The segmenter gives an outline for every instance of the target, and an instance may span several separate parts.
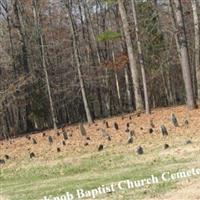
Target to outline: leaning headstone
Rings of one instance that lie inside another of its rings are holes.
[[[82,136],[86,136],[87,134],[86,130],[83,124],[84,123],[80,123],[79,130],[80,128],[80,132]]]
[[[107,121],[105,122],[106,128],[109,128],[109,125]]]
[[[104,148],[104,147],[101,143],[98,147],[98,151],[102,151]]]
[[[117,131],[119,128],[119,127],[117,123],[115,121],[114,125],[114,127]]]
[[[66,142],[64,141],[62,143],[64,147],[66,144]]]
[[[3,164],[1,165],[5,164],[5,160],[4,159],[0,159],[0,165]]]
[[[162,124],[160,128],[162,136],[168,136],[168,132],[165,126],[163,125]]]
[[[140,146],[136,148],[136,154],[141,155],[145,152],[144,151],[142,147]]]
[[[48,140],[49,144],[52,144],[53,143],[53,139],[52,136],[48,136]]]
[[[6,160],[10,159],[10,156],[6,154],[5,156],[4,156]]]
[[[37,142],[35,138],[32,138],[32,142],[33,144],[37,144]]]
[[[61,152],[61,150],[58,146],[57,151],[57,152]]]
[[[174,113],[171,115],[171,119],[174,126],[176,127],[180,126],[178,124],[178,121]]]
[[[31,159],[35,157],[35,154],[32,152],[31,151],[30,156]]]

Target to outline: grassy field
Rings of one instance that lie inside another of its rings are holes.
[[[159,155],[158,151],[161,147],[152,150],[152,152],[139,156],[132,152],[130,147],[125,150],[122,145],[121,151],[118,151],[119,148],[112,148],[100,153],[95,153],[91,155],[85,155],[77,159],[75,163],[60,158],[59,163],[51,166],[45,166],[33,161],[30,163],[21,167],[17,167],[16,169],[3,169],[1,172],[1,183],[3,196],[8,197],[12,200],[33,200],[40,199],[46,195],[50,195],[57,196],[65,194],[67,192],[75,193],[76,189],[81,188],[85,190],[90,190],[99,186],[119,182],[119,181],[129,179],[134,180],[138,180],[149,177],[151,175],[159,176],[166,171],[175,172],[181,169],[189,169],[196,166],[200,163],[200,159],[195,157],[195,152],[191,153],[186,153],[179,157],[171,155]],[[160,184],[150,185],[147,187],[135,189],[128,189],[125,191],[118,191],[104,195],[99,195],[97,199],[134,199],[141,199],[149,197],[155,197],[172,189],[176,188],[176,182],[171,181],[169,182],[164,182]],[[181,147],[186,149],[186,147]]]
[[[187,130],[179,135],[172,135],[165,139],[155,136],[148,136],[139,138],[132,144],[128,145],[124,142],[116,144],[107,145],[105,149],[101,152],[95,151],[86,151],[75,153],[71,151],[62,153],[50,160],[41,158],[17,160],[9,160],[6,165],[1,170],[0,180],[1,188],[0,200],[38,200],[50,195],[55,196],[59,196],[68,192],[73,193],[75,197],[77,189],[91,190],[103,185],[109,185],[113,183],[115,186],[119,181],[126,180],[140,180],[150,177],[152,174],[159,177],[164,172],[169,171],[173,174],[179,170],[191,169],[196,167],[200,167],[200,137],[196,130],[191,131]],[[118,189],[114,192],[96,196],[96,199],[114,200],[153,199],[161,199],[164,194],[181,189],[179,183],[183,182],[189,185],[192,181],[200,181],[200,176],[192,177],[182,180],[166,182],[162,182],[158,184],[146,185],[145,187],[122,190]],[[135,150],[138,144],[142,145],[144,149],[144,155],[136,155]],[[185,141],[189,138],[192,140],[192,144],[185,145]],[[170,149],[164,150],[164,143],[170,144]],[[192,132],[193,136],[187,134],[187,132]],[[84,198],[88,200],[93,198]]]

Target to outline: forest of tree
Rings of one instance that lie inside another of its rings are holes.
[[[48,128],[56,128],[65,124],[88,121],[90,123],[97,119],[134,111],[150,113],[152,108],[185,104],[191,109],[195,109],[200,98],[200,34],[199,30],[200,0],[58,0],[0,0],[0,137],[10,137],[32,131]]]

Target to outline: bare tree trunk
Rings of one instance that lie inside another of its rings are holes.
[[[175,11],[177,26],[177,28],[179,32],[178,36],[180,52],[180,60],[182,68],[183,77],[185,86],[186,93],[187,105],[189,109],[193,109],[197,106],[196,105],[193,92],[192,82],[190,65],[189,60],[188,46],[186,37],[185,26],[183,17],[182,4],[180,0],[174,0],[175,6]]]
[[[80,85],[82,95],[84,106],[85,111],[86,113],[87,121],[90,123],[92,123],[92,119],[88,103],[85,90],[84,83],[81,70],[81,66],[80,61],[78,49],[77,40],[75,33],[75,29],[74,28],[72,14],[68,3],[66,3],[66,7],[68,11],[69,17],[70,27],[73,40],[73,49],[75,57],[75,59],[77,67],[78,74]]]
[[[129,109],[129,111],[132,111],[132,105],[131,96],[129,82],[128,73],[127,69],[128,71],[127,67],[127,65],[124,69],[125,82],[126,86],[126,91],[128,103]]]
[[[197,96],[199,100],[200,98],[200,35],[199,22],[197,10],[197,0],[191,0],[193,13],[194,25],[195,41],[195,66],[196,72],[197,88]]]
[[[146,75],[145,71],[143,55],[142,51],[140,38],[139,35],[139,31],[137,15],[136,8],[135,0],[131,0],[132,6],[133,15],[134,19],[135,27],[135,31],[137,44],[139,56],[140,65],[142,74],[143,86],[144,91],[145,105],[146,114],[150,114],[150,110],[148,94],[147,84],[146,79]]]
[[[117,91],[118,101],[120,106],[120,110],[122,107],[121,95],[120,90],[118,76],[116,68],[116,66],[114,66],[114,72],[116,87]],[[114,48],[112,44],[112,57],[114,65],[115,65],[116,60],[115,59],[115,53],[113,49]]]
[[[51,115],[54,129],[57,129],[56,119],[53,103],[51,90],[49,80],[47,68],[45,58],[45,54],[43,38],[41,30],[39,16],[37,10],[37,5],[35,0],[33,0],[33,11],[35,20],[35,24],[37,28],[38,35],[41,45],[40,43],[41,47],[42,64],[44,70],[45,76],[46,85],[47,89],[48,95],[50,106]]]
[[[128,54],[130,65],[132,79],[133,83],[135,99],[136,110],[143,110],[143,106],[141,93],[139,83],[139,75],[136,63],[136,59],[134,55],[131,39],[130,33],[129,30],[129,26],[125,9],[123,2],[123,0],[118,0],[119,10],[121,17],[126,43]]]

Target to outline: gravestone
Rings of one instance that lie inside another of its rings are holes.
[[[101,143],[98,147],[98,151],[102,151],[104,148],[104,147]]]
[[[150,135],[151,134],[155,131],[151,128],[149,130]]]
[[[129,136],[128,141],[127,143],[130,144],[134,143],[133,142],[133,137],[131,136]]]
[[[186,120],[184,122],[185,127],[188,128],[189,126],[189,122],[190,121]]]
[[[52,144],[53,143],[53,139],[52,136],[48,136],[48,140],[49,144]]]
[[[117,131],[119,128],[119,127],[117,123],[115,121],[114,125],[114,127]]]
[[[126,126],[128,129],[130,127],[130,123],[127,123]]]
[[[135,132],[136,131],[132,130],[131,129],[130,134],[133,138],[134,135],[136,138]]]
[[[106,128],[109,128],[109,125],[107,121],[105,122]]]
[[[136,148],[136,154],[141,155],[145,152],[144,151],[142,147],[140,146]]]
[[[154,121],[153,123],[153,119],[151,119],[150,122],[150,126],[153,128],[155,128]]]
[[[169,145],[168,144],[164,144],[164,149],[168,149],[169,147]]]
[[[83,124],[84,123],[80,123],[79,129],[82,136],[86,136],[87,134],[86,130]]]
[[[33,144],[37,144],[37,142],[35,138],[32,138],[32,142]]]
[[[62,132],[64,140],[68,140],[68,137],[67,132],[64,131]]]
[[[185,145],[192,144],[192,141],[191,140],[188,140],[184,143],[187,144]]]
[[[168,132],[165,126],[163,125],[162,124],[160,128],[162,136],[168,136]]]
[[[88,146],[89,144],[90,143],[86,142],[85,141],[84,146]]]
[[[87,137],[86,140],[91,140],[90,137]]]
[[[57,136],[60,136],[60,131],[58,131],[56,132]]]
[[[30,156],[31,159],[35,157],[35,155],[33,151],[32,153],[31,151]]]
[[[178,124],[178,121],[174,113],[171,115],[171,119],[174,126],[176,127],[180,126]]]
[[[0,159],[0,165],[3,164],[1,165],[5,164],[5,160],[4,159]]]
[[[29,140],[31,140],[31,137],[28,135],[26,135],[26,138]]]

